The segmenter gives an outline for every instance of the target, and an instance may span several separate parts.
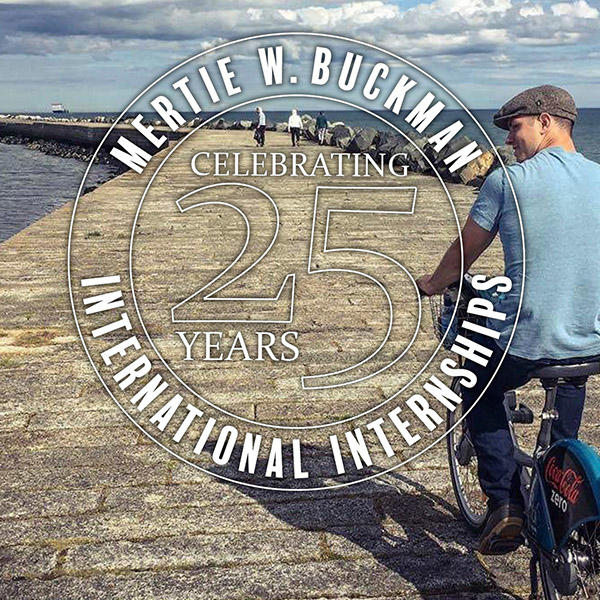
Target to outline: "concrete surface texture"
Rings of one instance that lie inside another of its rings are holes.
[[[135,428],[104,391],[85,355],[74,325],[67,288],[66,251],[71,204],[35,223],[0,246],[0,284],[3,294],[0,340],[0,520],[0,597],[13,600],[146,599],[212,599],[473,598],[480,600],[527,597],[528,591],[526,552],[485,560],[475,554],[476,538],[459,520],[452,492],[443,442],[400,470],[359,485],[329,491],[288,493],[240,487],[203,474],[160,449]],[[340,395],[317,394],[306,405],[294,395],[295,388],[273,367],[269,375],[280,394],[261,394],[248,384],[258,372],[246,376],[207,370],[196,384],[213,386],[216,403],[255,419],[295,419],[299,422],[345,414]],[[117,237],[112,220],[118,203],[124,201],[136,174],[127,173],[82,198],[81,240],[107,236],[106,253],[94,256],[98,262],[120,259],[108,231]],[[157,193],[150,208],[140,218],[138,263],[141,295],[147,297],[147,317],[166,353],[173,342],[169,328],[161,332],[159,316],[153,314],[171,280],[154,289],[150,272],[168,277],[153,260],[152,239],[144,237],[144,229],[170,227],[169,218]],[[413,270],[434,266],[442,247],[428,248],[426,222],[437,217],[424,201],[422,226],[404,231]],[[250,132],[202,132],[189,147],[248,151],[253,148]],[[583,438],[598,445],[598,387],[590,384]],[[312,204],[312,194],[298,193],[292,181],[277,192],[300,218]],[[463,222],[476,191],[453,184],[451,193]],[[208,245],[216,260],[227,248],[196,229],[196,243]],[[435,178],[411,175],[405,181],[426,193],[437,185]],[[483,269],[501,270],[501,254],[496,243],[483,260]],[[287,135],[268,134],[268,150],[290,152]],[[538,411],[541,393],[533,383],[524,390],[526,401]],[[217,210],[197,226],[215,227],[220,217]],[[290,236],[284,262],[300,251]],[[214,266],[199,265],[193,276],[203,278]],[[429,322],[422,323],[422,339],[432,332]],[[161,184],[168,191],[171,180],[167,172]],[[303,147],[307,154],[317,152],[317,146]],[[172,360],[185,367],[173,349]],[[191,244],[192,237],[182,237],[181,244]],[[333,346],[327,360],[336,360]]]

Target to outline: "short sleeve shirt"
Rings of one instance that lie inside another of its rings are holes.
[[[510,354],[530,359],[567,359],[600,354],[600,165],[575,152],[568,152],[558,146],[543,150],[524,162],[508,167],[509,180],[503,169],[496,170],[487,177],[469,214],[478,225],[490,232],[498,232],[504,249],[505,273],[513,283],[511,291],[498,301],[497,309],[508,315],[505,321],[490,319],[487,325],[500,333],[499,346],[507,348],[519,307],[524,266],[523,299],[519,318],[509,350]],[[518,209],[511,188],[511,182],[518,202]],[[523,259],[523,241],[525,250],[525,263]]]

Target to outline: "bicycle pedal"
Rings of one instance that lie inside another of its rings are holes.
[[[516,409],[517,403],[517,398],[515,390],[510,390],[504,393],[504,400],[505,406],[507,410],[512,411]]]
[[[518,408],[509,410],[509,419],[512,423],[517,424],[532,424],[534,421],[534,415],[532,411],[529,407],[522,403],[520,403]]]
[[[476,455],[472,444],[469,439],[465,435],[463,437],[458,445],[456,452],[456,457],[458,464],[462,466],[466,466],[470,463],[472,458]]]

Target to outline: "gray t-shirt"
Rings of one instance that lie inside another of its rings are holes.
[[[517,197],[523,224],[526,261],[523,302],[516,330],[509,349],[509,354],[530,359],[566,359],[600,354],[600,165],[575,152],[568,152],[558,146],[543,150],[522,163],[511,166],[507,169]],[[497,305],[497,309],[507,314],[506,321],[490,320],[488,326],[500,332],[499,346],[506,348],[518,308],[523,267],[523,254],[518,212],[504,170],[498,169],[487,177],[471,210],[471,217],[486,230],[499,232],[504,251],[505,273],[513,283],[513,288]]]

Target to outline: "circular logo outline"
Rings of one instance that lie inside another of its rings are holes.
[[[312,36],[346,41],[376,50],[403,62],[416,70],[434,82],[459,104],[483,134],[505,173],[515,204],[520,227],[523,258],[522,282],[526,275],[526,253],[522,218],[516,194],[504,163],[487,133],[460,99],[435,78],[403,57],[370,43],[333,34],[306,32],[282,32],[256,35],[229,41],[192,56],[171,68],[143,90],[129,103],[105,134],[91,158],[80,184],[70,220],[67,251],[67,276],[71,306],[76,327],[84,350],[96,375],[109,395],[121,410],[140,431],[160,447],[181,461],[207,474],[229,482],[252,488],[290,492],[320,491],[347,487],[367,481],[395,470],[417,458],[448,436],[466,417],[472,408],[467,411],[452,429],[446,431],[423,449],[405,460],[373,474],[351,481],[324,486],[292,488],[268,486],[233,479],[202,467],[184,458],[165,446],[139,424],[120,404],[100,374],[91,356],[82,333],[77,316],[71,281],[71,245],[76,211],[87,177],[100,149],[115,127],[131,107],[151,88],[170,74],[189,62],[209,53],[238,43],[271,37],[296,36]],[[506,347],[494,372],[473,406],[481,399],[497,374],[506,356],[515,333],[522,306],[524,286],[521,286],[518,307],[514,325]]]

